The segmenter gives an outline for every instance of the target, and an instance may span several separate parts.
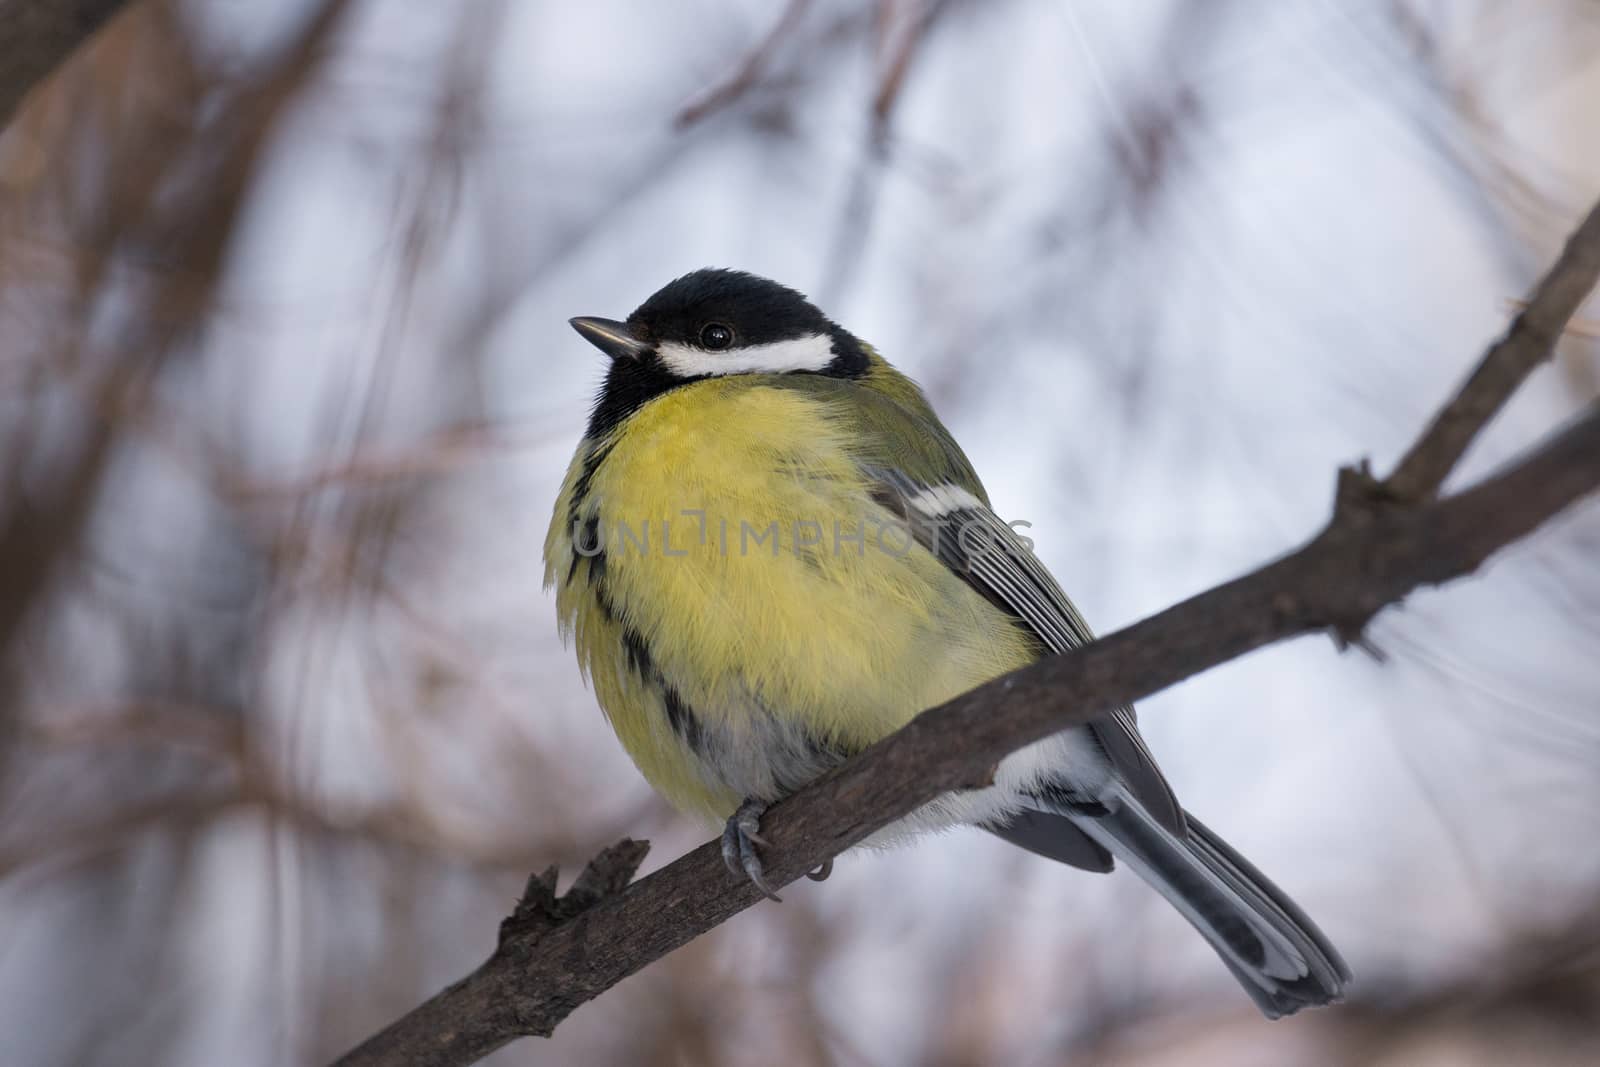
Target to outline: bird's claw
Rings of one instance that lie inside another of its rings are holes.
[[[770,900],[782,902],[780,898],[765,879],[763,864],[756,851],[756,846],[765,846],[768,842],[759,834],[760,820],[767,808],[766,803],[748,798],[727,821],[721,840],[722,855],[726,866],[736,876],[742,873]]]
[[[822,863],[817,869],[807,873],[806,877],[811,880],[819,882],[824,881],[831,875],[833,863],[833,859],[829,858]]]

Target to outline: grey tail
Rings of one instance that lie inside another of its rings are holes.
[[[1135,799],[1125,796],[1097,815],[1062,810],[1082,831],[1150,883],[1196,927],[1269,1019],[1288,1015],[1302,1008],[1338,1002],[1352,976],[1343,959],[1321,931],[1282,891],[1220,838],[1186,812],[1188,836],[1179,836],[1158,823]]]

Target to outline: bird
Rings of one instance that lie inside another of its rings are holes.
[[[914,382],[792,288],[748,272],[708,267],[675,278],[621,320],[578,316],[569,325],[610,359],[582,437],[561,485],[544,547],[545,586],[554,589],[559,626],[621,744],[650,784],[675,807],[722,827],[722,852],[731,870],[776,899],[764,876],[760,819],[768,807],[931,708],[991,679],[1094,640],[1090,628],[1018,529],[999,518],[969,460]],[[941,797],[868,843],[964,823],[1070,867],[1108,873],[1119,860],[1157,890],[1192,924],[1269,1019],[1341,1000],[1352,973],[1330,941],[1288,896],[1182,806],[1140,735],[1133,708],[1125,707],[1013,753],[996,768],[993,786]]]

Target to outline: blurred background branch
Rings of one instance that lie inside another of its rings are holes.
[[[10,124],[24,98],[106,23],[129,5],[129,0],[0,0],[0,131]]]

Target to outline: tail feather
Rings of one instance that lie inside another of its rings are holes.
[[[1284,893],[1239,854],[1192,816],[1187,816],[1189,835],[1181,838],[1161,825],[1129,796],[1098,817],[1062,810],[1083,832],[1146,879],[1198,929],[1266,1015],[1274,1019],[1306,1007],[1339,1001],[1351,976],[1342,958],[1318,928]]]

